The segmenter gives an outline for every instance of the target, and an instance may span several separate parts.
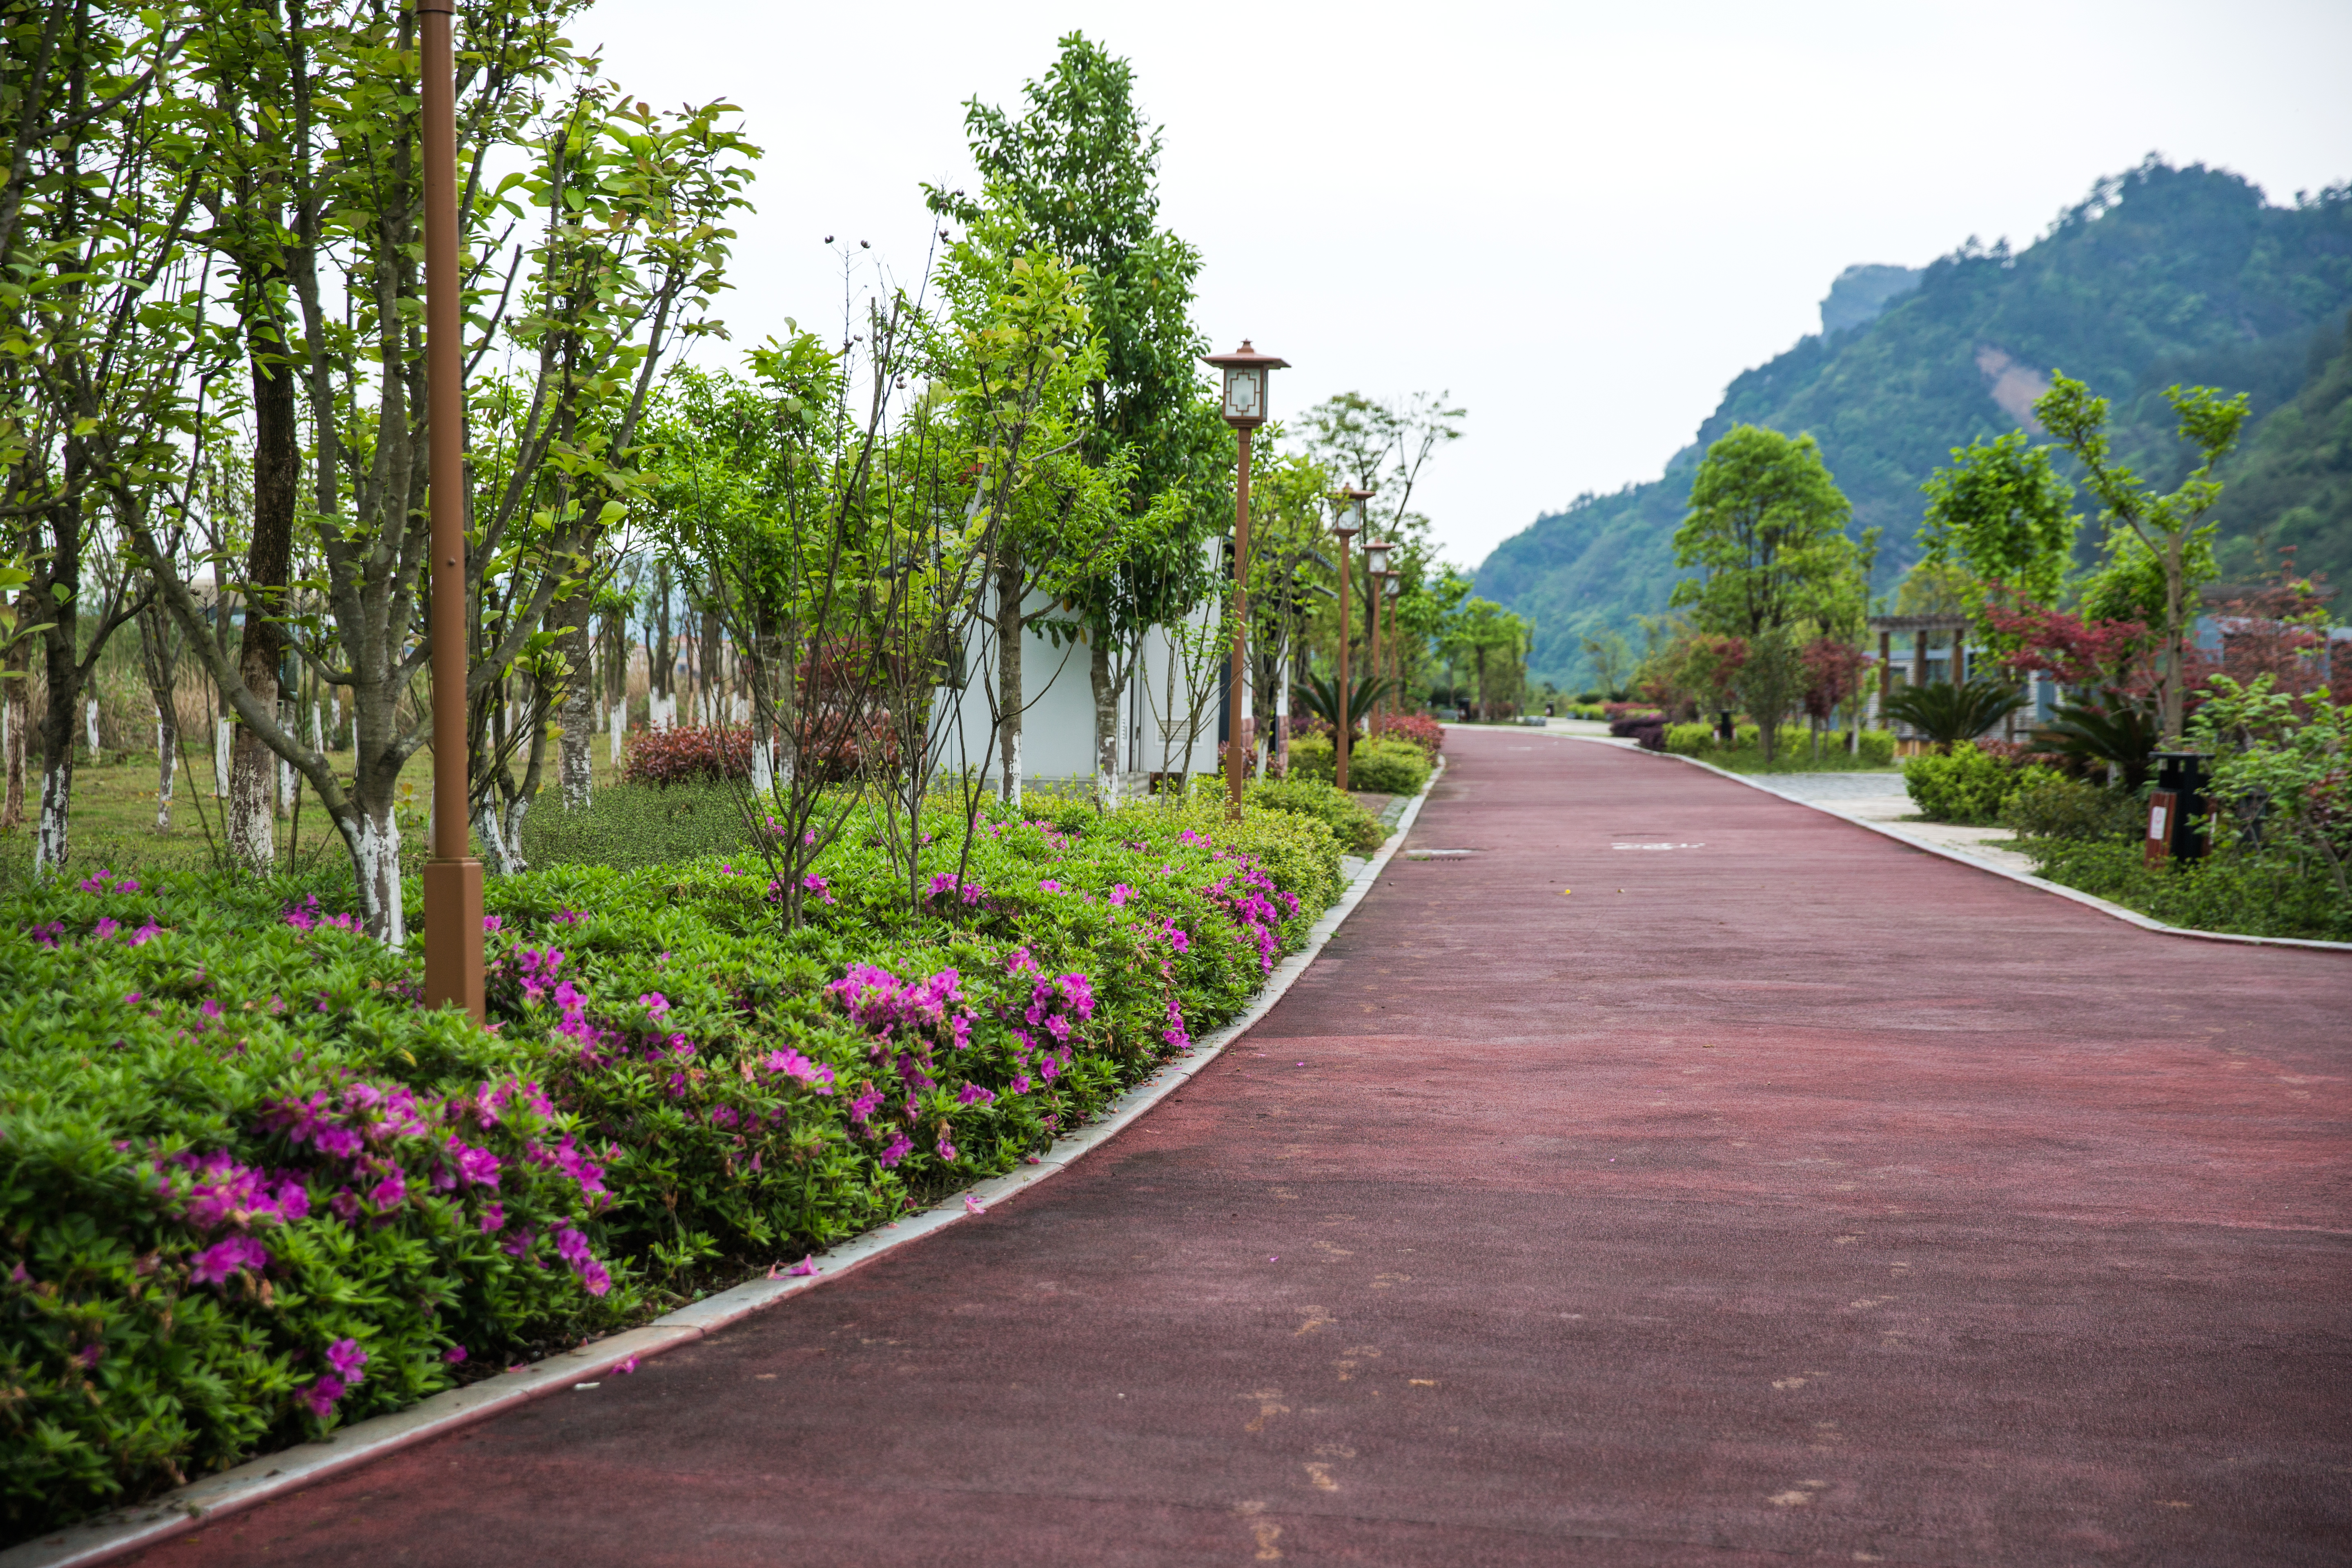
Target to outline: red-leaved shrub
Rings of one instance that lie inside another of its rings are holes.
[[[681,726],[664,731],[649,731],[636,734],[629,741],[624,754],[623,773],[627,782],[665,787],[681,782],[750,776],[751,738],[750,726]]]
[[[1372,733],[1377,736],[1409,741],[1433,760],[1440,752],[1443,742],[1443,728],[1435,719],[1426,714],[1377,715],[1371,721]]]

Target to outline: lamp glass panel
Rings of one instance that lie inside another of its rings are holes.
[[[1233,368],[1226,372],[1225,381],[1224,416],[1234,419],[1261,419],[1264,416],[1264,370],[1256,368]]]

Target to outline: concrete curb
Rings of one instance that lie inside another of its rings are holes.
[[[2271,938],[2170,926],[2132,910],[2063,884],[1995,865],[1951,849],[1912,837],[1893,826],[1848,816],[1771,787],[1769,784],[1678,753],[1653,752],[1656,756],[1691,765],[1881,836],[1912,847],[2074,901],[2152,932],[2220,942],[2352,952],[2352,943],[2310,939]],[[1615,744],[1596,737],[1560,735],[1561,740]]]
[[[756,1279],[632,1330],[541,1361],[509,1375],[443,1393],[404,1410],[352,1424],[320,1442],[267,1455],[132,1508],[110,1513],[0,1552],[0,1568],[84,1568],[148,1548],[220,1517],[327,1479],[385,1455],[609,1373],[617,1366],[699,1339],[971,1215],[967,1195],[983,1208],[1057,1174],[1111,1139],[1183,1084],[1265,1015],[1297,981],[1395,856],[1445,766],[1442,756],[1426,786],[1407,804],[1390,836],[1309,931],[1304,948],[1277,964],[1244,1015],[1199,1039],[1189,1056],[1166,1065],[1109,1106],[1098,1120],[1053,1145],[1038,1163],[959,1192],[938,1206],[896,1220],[814,1257],[813,1274]]]

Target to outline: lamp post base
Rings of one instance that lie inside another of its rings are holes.
[[[428,860],[423,871],[425,959],[425,1005],[430,1008],[455,1003],[467,1008],[477,1024],[484,1022],[483,867],[478,860],[470,858]]]

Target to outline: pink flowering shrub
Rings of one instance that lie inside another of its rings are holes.
[[[527,1076],[529,1055],[447,1015],[420,1014],[408,993],[414,961],[318,919],[291,922],[266,887],[238,909],[214,887],[138,888],[110,879],[51,894],[52,920],[11,922],[0,940],[17,1004],[0,1033],[0,1387],[20,1391],[0,1419],[11,1458],[0,1470],[0,1500],[11,1538],[119,1500],[132,1499],[450,1385],[468,1351],[498,1353],[621,1317],[635,1290],[594,1238],[608,1200],[552,1105]],[[168,939],[126,940],[151,924]],[[26,928],[56,926],[51,947]]]
[[[677,1291],[715,1286],[803,1257],[1039,1153],[1204,1030],[1234,1016],[1337,889],[1337,845],[1321,823],[1266,811],[1242,822],[1154,804],[1111,817],[1061,805],[984,824],[967,858],[951,823],[934,824],[913,880],[886,865],[879,833],[845,831],[817,869],[804,928],[781,933],[757,855],[625,870],[564,866],[490,884],[485,1030],[417,1006],[421,940],[396,952],[369,942],[331,885],[109,877],[0,900],[0,946],[18,998],[0,1037],[0,1389],[24,1389],[0,1430],[46,1434],[0,1473],[11,1533],[29,1532],[386,1409],[627,1319],[646,1279]]]

